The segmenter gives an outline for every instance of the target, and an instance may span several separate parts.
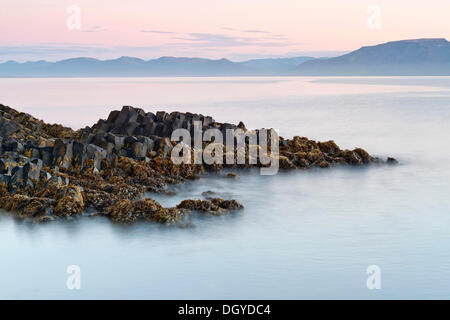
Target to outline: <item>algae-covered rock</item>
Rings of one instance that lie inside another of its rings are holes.
[[[130,223],[142,221],[190,226],[188,219],[191,212],[199,212],[204,214],[219,215],[244,208],[234,200],[226,200],[205,193],[206,200],[184,200],[175,207],[165,208],[151,198],[142,198],[149,192],[168,192],[169,185],[200,178],[203,173],[219,173],[223,169],[232,170],[265,166],[250,154],[250,149],[260,152],[263,147],[274,157],[279,156],[279,167],[283,170],[317,168],[327,168],[339,165],[364,165],[383,162],[363,149],[341,150],[334,141],[319,142],[295,135],[291,140],[280,137],[279,152],[270,141],[259,141],[261,145],[246,136],[244,148],[232,147],[228,148],[219,141],[204,142],[202,147],[223,152],[224,161],[230,155],[234,160],[229,164],[200,164],[188,163],[176,164],[171,161],[171,153],[175,144],[169,139],[174,130],[184,128],[192,133],[198,121],[202,130],[217,129],[226,137],[227,130],[232,129],[249,133],[263,130],[249,131],[241,121],[238,125],[216,122],[213,118],[199,114],[161,111],[153,113],[129,106],[110,113],[107,119],[101,119],[94,125],[76,131],[58,124],[48,124],[24,113],[0,104],[0,207],[19,217],[34,219],[39,222],[49,222],[53,220],[79,216],[86,210],[92,210],[118,223]],[[192,159],[200,151],[187,144]],[[387,164],[396,164],[397,160],[388,157]],[[238,158],[246,160],[244,164],[236,162]],[[236,173],[229,173],[227,177],[237,177]]]
[[[56,216],[72,216],[77,215],[82,213],[84,209],[84,202],[81,190],[81,188],[77,186],[69,186],[64,189],[62,197],[57,201],[54,212]]]
[[[179,205],[178,203],[177,208],[182,209],[186,209],[216,215],[218,215],[230,212],[230,211],[243,209],[243,206],[235,200],[226,200],[219,198],[214,198],[207,200],[183,200]]]

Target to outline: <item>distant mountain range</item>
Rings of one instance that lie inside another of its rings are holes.
[[[270,75],[289,76],[301,75],[310,76],[377,76],[400,75],[450,75],[450,43],[445,39],[417,39],[390,42],[373,46],[368,46],[338,57],[326,58],[299,57],[271,59],[257,59],[240,62],[235,62],[225,59],[216,60],[197,58],[162,57],[157,59],[146,60],[130,57],[125,57],[109,60],[101,60],[90,58],[74,58],[56,62],[40,61],[20,63],[14,61],[10,61],[0,64],[0,77],[120,77],[143,76],[266,76]]]
[[[0,65],[0,77],[120,77],[143,76],[234,76],[257,75],[279,75],[288,73],[301,63],[315,58],[309,57],[282,58],[276,59],[257,59],[241,62],[235,62],[225,59],[214,60],[199,58],[162,57],[157,59],[146,60],[130,57],[122,57],[110,60],[102,60],[80,57],[54,62],[42,61],[19,63],[11,60]]]

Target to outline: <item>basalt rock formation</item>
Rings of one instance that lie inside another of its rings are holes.
[[[193,212],[216,215],[244,208],[237,201],[209,197],[205,200],[185,200],[175,207],[165,208],[152,199],[142,197],[149,192],[167,192],[168,185],[199,178],[201,174],[218,171],[224,167],[238,168],[256,166],[251,164],[232,165],[174,164],[170,157],[174,144],[169,138],[175,129],[183,128],[192,131],[194,121],[201,121],[203,129],[215,128],[225,133],[228,128],[247,130],[242,122],[237,125],[216,122],[213,118],[197,114],[174,112],[170,113],[162,112],[153,113],[127,106],[120,111],[112,111],[106,120],[101,119],[95,125],[75,131],[60,125],[47,123],[0,104],[0,207],[19,217],[45,222],[60,218],[76,217],[87,211],[110,218],[113,222],[126,223],[141,221],[149,221],[167,224],[177,224],[185,222]],[[340,165],[360,165],[383,162],[359,148],[354,150],[341,150],[333,141],[319,142],[295,136],[292,140],[279,139],[279,162],[282,169],[305,169],[315,167],[325,168]],[[389,163],[396,163],[395,159],[390,158]]]

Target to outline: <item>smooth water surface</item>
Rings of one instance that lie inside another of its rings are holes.
[[[401,165],[364,168],[340,168],[282,173],[274,176],[261,176],[256,172],[241,172],[237,180],[221,177],[210,177],[175,187],[176,196],[150,195],[168,207],[188,198],[201,198],[204,191],[213,190],[225,198],[234,198],[246,206],[243,211],[224,217],[196,219],[194,229],[166,228],[150,224],[127,226],[112,225],[107,219],[86,217],[75,221],[40,225],[17,221],[7,214],[0,214],[0,298],[190,298],[194,299],[285,298],[354,298],[371,299],[394,298],[450,298],[450,77],[340,78],[262,78],[154,78],[0,79],[0,102],[48,121],[61,123],[77,128],[94,123],[99,117],[106,118],[109,112],[124,105],[139,106],[148,111],[173,110],[197,112],[213,116],[217,121],[237,123],[242,120],[248,128],[275,127],[285,136],[300,135],[319,140],[333,139],[343,148],[362,147],[379,157],[395,156]],[[375,264],[381,268],[381,290],[368,290],[366,268]],[[68,265],[78,265],[81,269],[81,290],[67,290]]]

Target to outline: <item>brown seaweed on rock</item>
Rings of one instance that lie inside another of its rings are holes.
[[[203,129],[214,128],[224,132],[228,129],[239,129],[247,130],[241,121],[238,125],[216,122],[213,118],[197,114],[176,112],[168,113],[160,111],[155,114],[136,108],[125,106],[119,111],[112,111],[106,120],[101,119],[93,126],[76,131],[57,124],[49,124],[6,106],[0,104],[0,208],[11,212],[18,217],[32,219],[39,222],[48,222],[58,218],[77,217],[90,208],[117,223],[133,223],[139,221],[146,221],[172,225],[182,223],[194,212],[219,215],[244,208],[236,201],[210,197],[206,200],[184,200],[175,207],[165,208],[150,198],[141,199],[147,192],[166,192],[169,185],[198,178],[208,172],[219,172],[224,168],[239,168],[262,167],[261,163],[250,164],[248,154],[246,164],[219,165],[175,164],[169,159],[173,145],[169,138],[174,130],[181,128],[192,130],[194,121],[202,121]],[[371,156],[364,149],[342,150],[332,141],[318,142],[297,136],[289,140],[280,137],[279,148],[279,163],[281,169],[306,169],[315,167],[326,168],[343,165],[357,166],[384,162]],[[240,150],[228,150],[224,147],[224,157],[228,152],[236,156]],[[388,164],[395,164],[396,160],[389,157]],[[246,144],[247,152],[250,146]]]

